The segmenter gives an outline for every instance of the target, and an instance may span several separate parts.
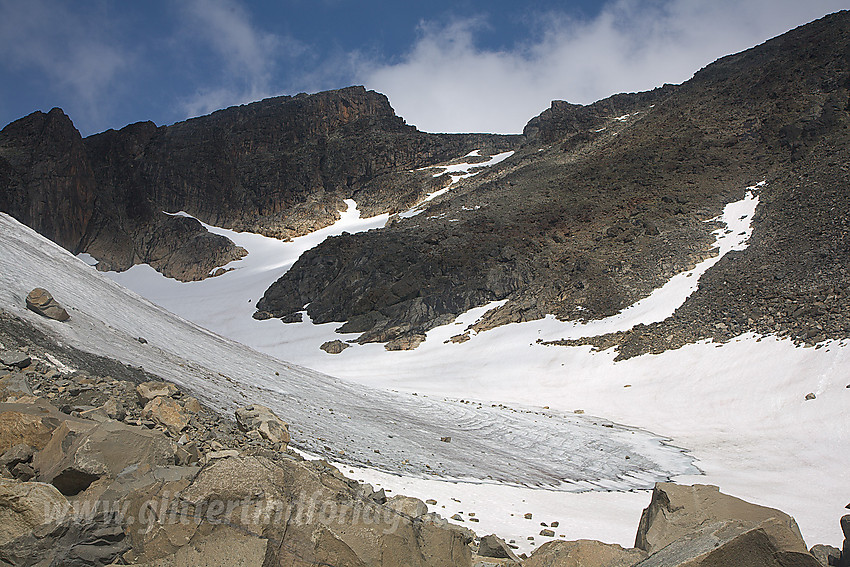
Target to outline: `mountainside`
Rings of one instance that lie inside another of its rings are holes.
[[[186,211],[210,223],[285,238],[301,235],[333,223],[346,198],[355,198],[367,215],[401,211],[450,181],[446,178],[437,179],[417,169],[481,148],[508,149],[520,138],[494,135],[443,135],[422,133],[396,116],[385,96],[356,86],[337,91],[270,99],[164,127],[149,122],[130,125],[118,131],[111,130],[82,140],[68,117],[57,108],[46,114],[38,112],[9,125],[0,134],[0,208],[75,252],[86,251],[100,260],[102,269],[125,269],[136,263],[149,263],[170,277],[186,280],[203,279],[211,270],[245,254],[225,239],[211,236],[196,222],[162,215],[162,211]]]
[[[846,336],[846,260],[847,141],[850,115],[850,12],[840,12],[792,31],[752,49],[712,63],[681,86],[613,97],[585,108],[558,102],[527,126],[524,148],[494,169],[462,182],[449,194],[433,200],[422,215],[396,219],[384,230],[329,239],[309,252],[266,293],[257,308],[283,318],[306,307],[313,322],[344,321],[341,331],[363,333],[357,341],[417,344],[424,332],[470,308],[495,300],[508,300],[476,325],[477,331],[510,322],[539,319],[549,312],[562,319],[593,319],[608,316],[635,302],[679,272],[712,254],[711,220],[726,203],[740,198],[745,188],[766,179],[751,248],[718,266],[703,289],[681,311],[675,322],[630,334],[627,349],[630,353],[665,347],[671,331],[675,346],[706,336],[725,338],[747,331],[787,333],[801,340]],[[819,301],[805,310],[806,320],[797,321],[801,304]]]

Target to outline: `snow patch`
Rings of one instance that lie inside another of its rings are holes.
[[[462,179],[474,176],[481,172],[485,168],[498,164],[513,155],[515,151],[509,151],[492,156],[489,160],[484,162],[472,163],[465,162],[456,164],[431,166],[420,168],[420,170],[435,169],[440,169],[432,176],[437,177],[445,174],[449,174],[452,182],[444,188],[429,194],[412,208],[397,215],[401,218],[411,218],[423,212],[422,205],[446,193],[458,183]],[[477,150],[463,157],[479,156],[481,151]],[[483,168],[473,171],[469,171],[474,168]]]

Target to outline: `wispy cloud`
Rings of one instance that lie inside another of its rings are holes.
[[[476,45],[476,34],[481,28],[481,20],[462,20],[445,23],[423,23],[413,48],[399,61],[388,64],[372,61],[362,61],[356,77],[370,87],[387,94],[399,114],[427,131],[472,131],[519,132],[530,117],[545,109],[554,98],[587,104],[614,93],[649,89],[667,82],[683,82],[699,68],[724,55],[743,50],[791,28],[845,7],[846,0],[716,0],[712,2],[695,2],[691,0],[620,0],[610,3],[592,20],[575,20],[557,13],[539,14],[530,40],[503,51],[484,50]]]
[[[0,65],[17,70],[28,67],[34,68],[44,74],[53,91],[63,91],[63,97],[85,121],[96,124],[104,120],[103,112],[119,75],[131,65],[134,57],[110,38],[111,25],[107,18],[93,10],[83,16],[61,3],[36,0],[21,2],[14,0],[0,0]]]
[[[207,113],[225,106],[257,100],[272,95],[275,78],[281,64],[306,55],[307,47],[293,38],[262,31],[252,20],[249,13],[235,0],[193,0],[186,4],[183,12],[184,24],[181,33],[188,31],[197,40],[208,46],[216,55],[221,64],[221,73],[216,77],[211,77],[210,86],[203,86],[193,95],[184,101],[183,106],[188,117]]]

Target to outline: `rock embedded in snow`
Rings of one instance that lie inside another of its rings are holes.
[[[350,345],[342,341],[337,339],[337,340],[328,341],[324,343],[319,348],[330,354],[339,354],[345,349],[350,347]]]
[[[62,322],[67,321],[70,317],[66,310],[58,303],[48,291],[42,288],[35,288],[27,294],[26,301],[27,308],[45,317]]]
[[[477,553],[481,557],[503,559],[510,559],[519,563],[519,558],[515,555],[508,545],[503,539],[491,534],[481,537]]]

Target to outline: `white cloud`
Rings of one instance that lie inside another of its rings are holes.
[[[183,107],[189,117],[208,113],[226,106],[258,100],[272,94],[272,85],[278,65],[283,61],[291,61],[306,54],[306,47],[295,39],[262,31],[253,23],[247,11],[235,0],[193,0],[184,6],[184,29],[213,50],[222,64],[221,75],[214,80],[216,87],[203,87],[191,97],[183,102]]]
[[[595,19],[577,20],[551,13],[539,15],[535,38],[505,51],[491,51],[476,47],[475,36],[482,22],[474,20],[453,21],[441,26],[426,22],[420,26],[420,36],[411,51],[396,63],[361,62],[356,80],[387,95],[398,113],[423,130],[455,132],[482,131],[511,133],[521,131],[525,123],[556,99],[586,104],[616,93],[650,89],[661,84],[685,82],[698,69],[723,55],[738,52],[845,6],[847,0],[716,0],[708,3],[691,0],[620,0],[609,3]]]
[[[53,90],[62,94],[56,98],[70,104],[72,110],[83,115],[84,121],[98,123],[103,120],[103,109],[110,96],[109,88],[114,86],[120,73],[131,66],[133,56],[115,43],[109,35],[112,28],[108,20],[93,10],[84,16],[69,10],[61,4],[35,0],[20,2],[13,0],[0,0],[0,58],[2,65],[18,70],[32,67],[44,73]]]

